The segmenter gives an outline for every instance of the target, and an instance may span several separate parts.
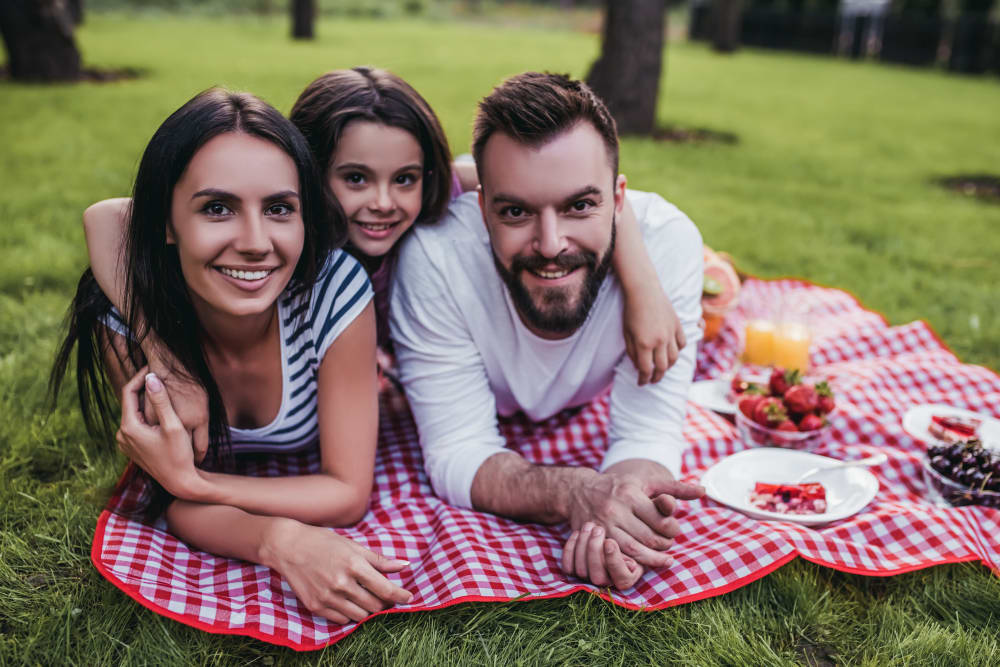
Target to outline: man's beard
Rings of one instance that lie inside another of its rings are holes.
[[[611,266],[616,236],[616,222],[613,217],[609,247],[598,262],[597,254],[591,251],[583,251],[571,254],[562,254],[550,259],[536,254],[529,257],[514,257],[510,270],[504,268],[494,252],[494,261],[498,272],[505,283],[519,312],[534,329],[554,334],[570,334],[579,328],[585,321]],[[573,300],[568,287],[538,288],[541,304],[537,304],[519,277],[523,271],[551,269],[554,265],[557,270],[573,270],[584,266],[586,272],[575,307],[571,306]]]

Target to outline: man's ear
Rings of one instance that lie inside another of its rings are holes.
[[[481,214],[484,226],[486,226],[488,231],[488,225],[486,224],[486,220],[485,199],[482,186],[480,183],[476,188],[478,202],[481,212]]]
[[[616,179],[614,186],[614,195],[615,213],[621,216],[626,199],[627,177],[623,174],[619,174]]]

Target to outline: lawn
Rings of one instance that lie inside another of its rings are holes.
[[[53,414],[45,409],[45,381],[70,295],[86,260],[79,218],[87,203],[128,191],[141,150],[159,122],[194,93],[214,83],[254,91],[287,112],[303,85],[326,69],[368,63],[393,69],[416,86],[438,111],[456,154],[468,150],[474,104],[501,78],[530,68],[585,74],[599,47],[595,35],[511,22],[498,30],[480,22],[323,20],[314,43],[289,43],[285,18],[91,15],[77,35],[89,66],[139,68],[140,79],[100,85],[22,86],[0,81],[0,501],[0,664],[253,663],[320,662],[426,664],[454,663],[783,664],[829,660],[839,663],[997,664],[1000,579],[979,564],[944,566],[887,579],[848,575],[797,561],[734,593],[657,613],[628,612],[583,594],[556,601],[461,605],[441,611],[380,617],[326,652],[302,655],[245,638],[213,637],[146,611],[102,579],[89,562],[90,541],[99,512],[122,465],[113,448],[86,435],[71,391],[64,391]],[[736,254],[742,269],[763,276],[793,275],[848,289],[895,324],[925,318],[965,361],[1000,369],[1000,207],[942,190],[930,182],[943,174],[1000,171],[1000,84],[997,80],[762,52],[723,56],[679,41],[668,48],[660,105],[661,123],[734,132],[738,144],[684,145],[625,139],[621,164],[633,187],[658,191],[688,212],[710,244]]]

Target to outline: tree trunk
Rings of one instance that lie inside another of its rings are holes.
[[[314,26],[316,10],[315,0],[293,0],[291,4],[292,18],[292,37],[295,39],[314,39]]]
[[[0,30],[7,52],[10,75],[14,80],[47,82],[52,81],[75,80],[80,76],[80,56],[73,37],[74,23],[68,3],[64,0],[0,0]]]
[[[742,0],[714,0],[712,4],[712,41],[714,50],[724,53],[732,53],[739,48],[742,19]]]
[[[587,83],[605,102],[616,121],[620,134],[651,134],[654,128],[661,71],[666,23],[665,0],[607,0],[601,54],[587,75]]]

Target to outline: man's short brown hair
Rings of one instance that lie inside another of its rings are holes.
[[[537,147],[545,144],[582,121],[590,122],[605,142],[613,177],[617,175],[619,154],[616,124],[606,106],[585,83],[560,74],[527,72],[505,80],[480,102],[474,125],[472,149],[481,183],[484,147],[494,133],[502,133],[527,146]]]

